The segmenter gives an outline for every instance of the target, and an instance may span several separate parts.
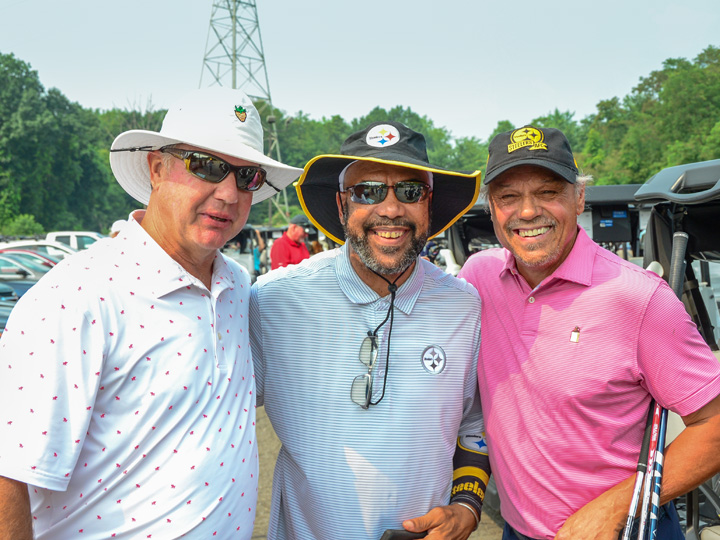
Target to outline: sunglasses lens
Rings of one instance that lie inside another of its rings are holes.
[[[388,185],[378,182],[363,182],[348,188],[351,192],[351,200],[356,203],[365,204],[377,204],[383,201],[387,194]]]
[[[389,186],[380,182],[362,182],[348,188],[351,193],[351,200],[356,203],[365,204],[377,204],[381,202],[386,198]],[[391,187],[395,190],[396,198],[402,203],[416,203],[422,200],[429,191],[427,184],[416,181],[402,181]]]
[[[356,376],[353,381],[351,389],[351,400],[366,410],[369,406],[372,394],[372,376],[368,374]]]
[[[247,191],[257,191],[265,183],[266,175],[266,170],[256,167],[243,167],[235,170],[237,186],[239,189]]]
[[[212,156],[196,152],[188,154],[186,160],[188,171],[192,174],[203,180],[214,183],[220,183],[227,175],[229,171],[226,163]]]
[[[360,361],[370,369],[373,367],[378,355],[378,348],[377,341],[375,336],[367,336],[363,341],[360,348],[359,357]]]
[[[419,182],[399,182],[395,187],[396,196],[401,203],[415,203],[420,201],[426,192],[427,186],[426,184]]]

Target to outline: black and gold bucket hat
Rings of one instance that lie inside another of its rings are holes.
[[[432,216],[429,238],[435,237],[447,229],[476,203],[480,187],[480,171],[468,172],[454,172],[430,165],[424,136],[401,123],[389,121],[375,123],[349,136],[342,145],[339,154],[321,155],[314,158],[307,163],[296,187],[301,206],[308,217],[327,237],[339,244],[344,243],[344,234],[337,207],[336,194],[340,191],[339,178],[342,171],[354,161],[368,161],[403,167],[433,173]]]

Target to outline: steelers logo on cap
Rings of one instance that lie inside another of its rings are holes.
[[[398,130],[393,126],[386,124],[382,124],[372,128],[367,134],[366,138],[366,142],[369,146],[378,147],[387,147],[395,144],[401,139]]]
[[[529,147],[528,150],[547,150],[547,144],[543,143],[544,135],[541,130],[531,127],[523,127],[523,128],[513,131],[510,137],[512,143],[508,145],[508,153],[511,153],[521,148]]]

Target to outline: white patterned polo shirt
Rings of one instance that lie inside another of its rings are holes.
[[[36,539],[94,538],[251,538],[256,507],[258,462],[255,435],[255,395],[248,335],[249,278],[245,269],[217,253],[210,291],[166,254],[132,217],[117,238],[104,240],[62,262],[25,295],[13,311],[0,345],[0,474],[29,484]]]

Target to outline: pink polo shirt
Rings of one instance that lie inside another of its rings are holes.
[[[662,279],[618,257],[594,243],[581,228],[570,255],[555,272],[533,290],[517,272],[513,256],[506,249],[491,249],[470,257],[459,275],[475,285],[482,297],[482,341],[478,365],[480,389],[490,458],[500,497],[503,516],[514,529],[533,538],[553,538],[566,519],[580,507],[634,473],[651,394],[663,406],[683,416],[696,411],[720,394],[720,365],[702,339],[680,301]]]

